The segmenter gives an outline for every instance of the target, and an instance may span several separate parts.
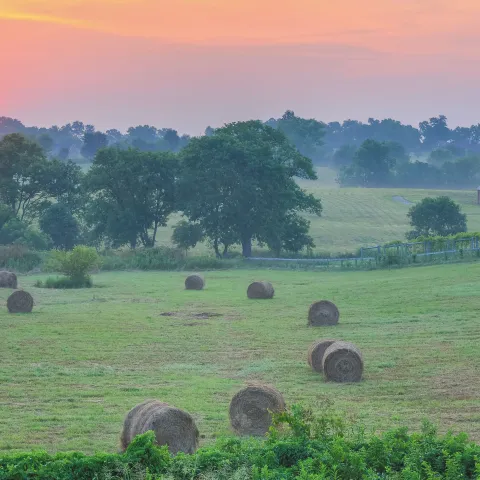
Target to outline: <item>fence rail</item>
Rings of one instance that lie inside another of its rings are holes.
[[[282,262],[315,263],[323,264],[347,262],[365,262],[377,260],[383,256],[391,255],[392,252],[406,256],[417,257],[426,257],[447,254],[456,254],[466,252],[480,252],[479,237],[473,237],[456,240],[445,240],[443,249],[435,249],[435,245],[432,241],[416,242],[409,242],[390,245],[380,245],[360,248],[358,257],[329,258],[293,258],[251,257],[245,259],[251,261]]]

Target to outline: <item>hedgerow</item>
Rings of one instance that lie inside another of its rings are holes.
[[[165,447],[156,446],[153,432],[148,432],[135,438],[124,454],[98,454],[90,456],[75,452],[50,455],[43,451],[0,456],[0,480],[111,480],[115,479],[144,480],[219,480],[223,479],[262,480],[325,480],[329,479],[344,480],[440,480],[480,479],[480,446],[468,441],[466,434],[439,436],[432,425],[425,423],[420,433],[408,433],[407,428],[399,428],[380,435],[366,434],[359,426],[351,427],[339,416],[328,411],[319,416],[314,416],[311,410],[294,404],[290,411],[274,416],[274,425],[266,439],[244,438],[220,438],[214,445],[201,448],[193,455],[179,454],[173,458]]]

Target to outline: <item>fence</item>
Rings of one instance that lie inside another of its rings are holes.
[[[445,259],[448,260],[448,255],[451,254],[450,261],[469,252],[475,252],[478,256],[480,252],[479,237],[472,237],[470,238],[463,238],[458,240],[446,239],[439,243],[444,247],[438,248],[437,242],[426,241],[420,242],[411,242],[388,245],[380,245],[360,248],[359,252],[359,256],[354,257],[332,258],[287,258],[253,257],[247,258],[248,261],[264,262],[289,262],[303,264],[316,264],[326,266],[337,264],[342,267],[346,264],[350,267],[354,268],[363,265],[369,265],[382,263],[386,265],[418,263],[418,259],[431,257],[441,255],[445,255]],[[389,259],[397,259],[390,262]],[[399,259],[405,259],[401,262]]]

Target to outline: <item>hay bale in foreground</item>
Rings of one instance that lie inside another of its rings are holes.
[[[274,289],[271,283],[262,281],[263,282],[254,282],[250,284],[247,290],[247,294],[248,298],[253,299],[269,299],[273,298],[274,294]]]
[[[309,326],[329,326],[336,325],[339,320],[339,311],[335,304],[329,301],[323,300],[314,303],[310,306],[308,316],[308,322]]]
[[[329,346],[325,352],[323,358],[323,370],[327,380],[338,382],[359,382],[362,377],[364,365],[362,355],[359,349],[354,345],[348,342],[338,341]]]
[[[17,279],[16,275],[12,272],[6,271],[0,271],[0,288],[5,288],[16,289],[18,285],[17,284]]]
[[[235,432],[241,435],[250,435],[263,436],[268,430],[271,425],[272,419],[271,412],[276,413],[285,410],[285,403],[282,394],[272,387],[261,385],[250,385],[236,393],[231,401],[229,411],[230,422],[232,427]]]
[[[157,445],[167,445],[170,453],[175,454],[182,452],[190,454],[194,453],[198,447],[199,432],[191,415],[186,412],[162,402],[155,400],[148,400],[131,409],[125,417],[121,438],[121,447],[124,452],[128,446],[136,435],[142,434],[150,430],[154,431]]]
[[[201,290],[204,288],[205,282],[204,278],[202,276],[193,274],[187,277],[185,281],[185,288],[188,290]]]
[[[7,308],[10,313],[29,313],[32,311],[34,303],[32,296],[29,293],[22,290],[17,290],[10,295],[7,301]]]
[[[331,345],[337,341],[333,339],[320,339],[312,343],[308,351],[307,360],[310,367],[315,371],[319,373],[323,373],[323,359],[325,352]]]

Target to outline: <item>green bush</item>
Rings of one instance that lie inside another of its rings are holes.
[[[47,263],[47,268],[64,274],[69,279],[48,279],[45,283],[49,282],[51,286],[56,282],[59,282],[60,288],[81,288],[83,287],[74,287],[73,285],[91,286],[89,274],[94,268],[98,268],[100,264],[100,258],[95,249],[90,247],[82,246],[77,246],[71,251],[52,251],[49,259]],[[64,286],[69,284],[69,287]],[[52,286],[50,288],[56,288]]]
[[[102,260],[102,270],[157,270],[164,271],[187,270],[210,270],[230,268],[238,263],[234,261],[222,259],[218,259],[212,256],[197,256],[187,257],[183,251],[178,249],[163,246],[154,248],[142,249],[123,251],[108,251],[103,253]]]
[[[29,272],[40,266],[43,260],[42,256],[39,252],[32,251],[26,247],[21,245],[12,245],[4,246],[0,245],[0,269],[4,269],[22,272]]]
[[[93,282],[89,276],[81,278],[82,277],[50,277],[43,281],[39,280],[35,283],[35,287],[39,288],[60,289],[69,289],[86,288],[90,288],[93,286]]]
[[[381,435],[367,435],[361,427],[349,425],[343,416],[331,411],[329,407],[323,408],[320,416],[315,415],[312,410],[295,404],[289,411],[274,416],[274,424],[266,439],[252,438],[221,438],[213,445],[201,448],[193,455],[179,454],[173,458],[166,447],[156,447],[154,432],[148,432],[135,438],[124,454],[98,454],[91,456],[73,452],[49,455],[45,451],[0,455],[0,480],[108,480],[118,479],[171,480],[331,480],[443,480],[478,479],[480,472],[480,446],[469,442],[465,434],[438,436],[431,424],[425,424],[421,432],[409,434],[405,427],[392,430]]]

